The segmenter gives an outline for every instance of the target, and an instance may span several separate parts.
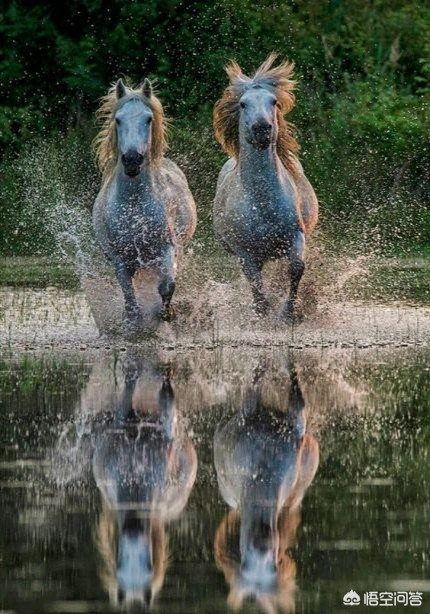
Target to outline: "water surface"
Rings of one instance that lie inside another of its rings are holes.
[[[54,351],[11,355],[0,362],[1,443],[0,476],[2,530],[0,534],[0,610],[15,612],[105,612],[124,606],[135,612],[150,606],[154,612],[224,612],[235,606],[249,612],[344,612],[343,595],[352,589],[362,596],[365,591],[422,591],[422,608],[394,607],[394,611],[430,611],[429,484],[430,473],[429,352],[423,348],[388,350],[302,350],[294,352],[225,347],[221,350],[170,351],[146,348],[130,351]],[[353,611],[368,611],[362,604]]]

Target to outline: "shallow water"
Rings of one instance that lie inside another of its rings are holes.
[[[255,316],[249,295],[226,283],[210,282],[191,308],[179,300],[178,318],[171,324],[162,323],[151,334],[154,342],[164,347],[187,348],[242,344],[259,347],[281,346],[299,349],[306,347],[407,347],[418,347],[430,342],[430,307],[401,303],[382,304],[344,299],[320,304],[316,312],[306,317],[299,327],[289,325],[278,318],[275,311],[263,320]],[[49,349],[56,347],[82,349],[127,346],[123,334],[100,334],[97,323],[101,310],[108,314],[112,311],[119,315],[121,311],[109,292],[98,294],[95,319],[90,307],[95,305],[94,295],[90,300],[82,291],[62,290],[53,287],[41,290],[1,287],[0,292],[0,350],[38,350],[42,347]]]
[[[223,612],[240,604],[246,612],[344,612],[343,595],[353,589],[363,598],[365,591],[422,592],[421,612],[430,612],[429,496],[430,388],[428,349],[303,349],[290,353],[285,349],[232,348],[167,350],[141,347],[127,350],[54,350],[11,354],[0,361],[1,443],[0,476],[2,530],[0,534],[0,610],[10,612],[114,612],[118,600],[141,612],[143,601],[150,601],[154,612]],[[417,611],[399,604],[394,611]],[[367,611],[369,606],[359,605],[354,611]]]

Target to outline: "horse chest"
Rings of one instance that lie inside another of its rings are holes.
[[[113,206],[107,213],[107,224],[109,241],[112,250],[123,258],[130,260],[149,261],[160,256],[168,240],[165,216],[153,207],[144,207],[135,203],[123,206],[120,211]]]
[[[234,233],[239,243],[255,252],[260,252],[268,258],[286,255],[291,247],[292,240],[298,226],[298,216],[292,199],[280,192],[255,196],[245,196],[232,212]]]
[[[240,498],[239,493],[252,487],[252,496],[267,501],[276,501],[280,489],[289,474],[294,472],[298,450],[296,442],[282,432],[282,425],[280,425],[281,433],[273,431],[260,424],[258,428],[254,428],[245,422],[241,426],[229,423],[229,434],[225,433],[226,447],[223,472],[236,498]]]

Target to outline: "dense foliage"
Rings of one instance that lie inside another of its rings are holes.
[[[429,195],[430,161],[428,138],[430,131],[430,5],[422,0],[300,0],[292,1],[208,0],[71,0],[68,4],[52,0],[2,0],[0,28],[2,39],[0,62],[0,142],[6,149],[3,164],[0,213],[8,222],[0,232],[0,248],[5,252],[33,251],[41,237],[21,226],[20,211],[26,206],[18,185],[23,179],[17,160],[23,160],[32,141],[53,141],[62,157],[69,143],[83,140],[80,168],[88,173],[89,141],[93,133],[92,117],[98,100],[115,77],[126,75],[138,82],[145,76],[157,77],[159,93],[177,127],[173,154],[183,158],[196,186],[203,220],[207,219],[217,169],[222,158],[208,131],[202,142],[202,126],[210,127],[212,105],[226,82],[222,67],[228,58],[235,57],[249,72],[273,49],[294,60],[299,83],[297,107],[291,117],[298,127],[304,165],[322,200],[326,227],[348,226],[349,221],[384,244],[398,238],[423,242],[430,225],[430,216],[426,207]],[[207,172],[206,193],[201,188],[202,169]]]

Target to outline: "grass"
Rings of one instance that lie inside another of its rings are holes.
[[[354,279],[349,290],[354,298],[376,301],[400,301],[415,304],[430,305],[430,257],[402,257],[380,259],[371,264],[367,276],[361,280]]]
[[[62,263],[46,257],[2,257],[0,260],[0,286],[44,288],[50,286],[62,288],[79,288],[79,281],[72,268]]]

